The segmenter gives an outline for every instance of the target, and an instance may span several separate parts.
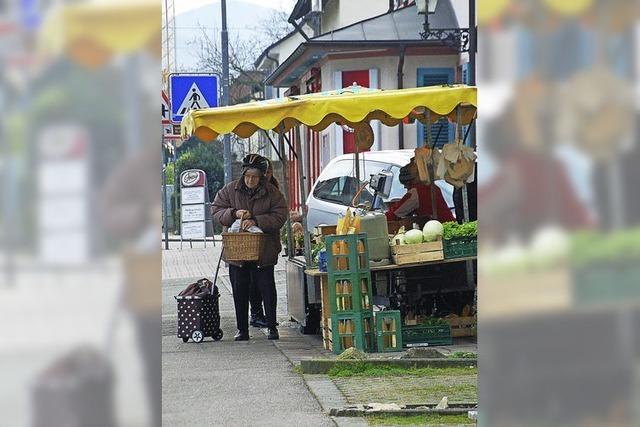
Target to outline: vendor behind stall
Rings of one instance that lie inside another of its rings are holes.
[[[439,188],[436,186],[434,193],[434,197],[437,209],[434,216],[432,202],[431,185],[425,185],[418,180],[417,165],[413,161],[400,169],[399,182],[405,186],[407,192],[401,200],[392,204],[386,214],[388,220],[396,220],[414,215],[436,219],[442,222],[455,221],[454,217],[446,203]]]

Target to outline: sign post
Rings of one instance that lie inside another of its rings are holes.
[[[190,110],[217,107],[219,104],[218,100],[219,88],[219,77],[213,74],[196,73],[190,74],[171,74],[169,78],[170,88],[169,86],[170,94],[169,95],[171,107],[171,121],[175,123],[179,124],[186,113]]]
[[[196,240],[203,239],[205,248],[206,248],[206,213],[205,208],[209,203],[208,197],[206,173],[198,169],[190,169],[182,172],[180,176],[181,212],[181,250],[183,240]]]

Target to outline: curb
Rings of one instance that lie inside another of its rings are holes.
[[[315,359],[301,360],[300,365],[304,374],[327,374],[334,366],[345,366],[367,364],[378,366],[389,366],[405,368],[434,368],[457,367],[477,367],[477,359],[457,359],[440,358],[436,359],[376,359],[354,360]]]
[[[369,415],[402,416],[423,415],[467,415],[470,410],[474,410],[478,405],[475,403],[461,403],[459,404],[451,404],[449,408],[445,409],[435,409],[435,405],[406,405],[406,407],[398,409],[387,409],[383,410],[370,408],[366,405],[359,405],[341,408],[332,408],[329,415],[340,417],[363,417]]]

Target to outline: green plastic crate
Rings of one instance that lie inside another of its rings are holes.
[[[439,325],[435,326],[419,325],[402,325],[402,339],[404,347],[410,347],[415,346],[418,344],[427,344],[431,346],[436,345],[451,345],[453,341],[450,325]]]
[[[361,234],[335,235],[325,236],[325,240],[327,253],[327,270],[329,274],[337,272],[344,273],[351,273],[369,271],[368,241],[366,232]],[[345,254],[334,253],[340,246],[341,241],[345,243],[342,246],[346,249]]]
[[[355,273],[329,273],[327,283],[329,296],[330,314],[350,314],[371,311],[372,307],[372,292],[371,275],[369,271]]]
[[[399,310],[387,310],[375,312],[377,346],[378,352],[393,352],[402,351],[403,347],[401,319],[401,314]]]
[[[584,266],[574,266],[571,271],[572,283],[572,292],[574,303],[581,305],[595,305],[638,304],[640,300],[640,287],[638,283],[638,277],[640,277],[640,264],[635,261],[628,260],[615,263],[594,263]]]
[[[443,250],[445,259],[457,258],[461,258],[473,256],[477,256],[477,237],[463,237],[443,241]]]
[[[354,347],[359,350],[366,352],[375,352],[375,334],[373,312],[369,312],[350,315],[331,315],[332,341],[332,350],[334,354],[339,354],[350,347]]]

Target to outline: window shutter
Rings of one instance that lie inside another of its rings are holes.
[[[449,124],[447,118],[443,118],[431,125],[431,134],[436,147],[440,148],[447,143],[448,143],[453,126]],[[438,73],[428,74],[424,73],[422,77],[422,86],[430,86],[447,84],[451,83],[449,80],[451,76],[447,73]],[[426,126],[422,126],[422,141],[426,142],[427,134]]]

